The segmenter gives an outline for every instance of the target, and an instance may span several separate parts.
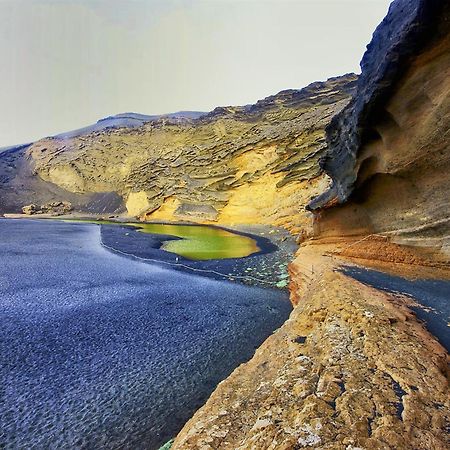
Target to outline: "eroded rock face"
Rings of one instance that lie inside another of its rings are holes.
[[[115,192],[122,197],[130,215],[140,215],[148,219],[178,220],[183,219],[229,223],[267,223],[299,229],[308,218],[302,207],[312,195],[319,193],[328,183],[317,162],[326,149],[324,129],[334,115],[347,104],[356,82],[356,76],[351,74],[322,82],[318,82],[300,90],[287,90],[248,106],[219,108],[198,118],[168,117],[153,120],[132,128],[105,129],[75,136],[44,139],[27,148],[21,157],[11,162],[22,166],[11,174],[28,170],[41,182],[77,196],[103,192]],[[12,186],[19,176],[12,176],[11,180],[4,180],[3,193]],[[21,185],[33,189],[29,176]],[[23,189],[16,183],[16,191]]]
[[[448,353],[410,311],[411,299],[366,286],[343,274],[339,268],[355,259],[381,265],[386,271],[414,266],[414,277],[425,277],[439,268],[448,278],[449,256],[449,211],[450,154],[448,147],[450,77],[449,2],[397,0],[391,6],[388,16],[377,29],[362,63],[362,73],[353,100],[333,121],[327,130],[329,152],[321,164],[332,179],[331,189],[311,202],[309,208],[315,213],[314,238],[303,243],[290,269],[291,300],[296,306],[289,320],[260,347],[253,358],[220,384],[208,401],[185,426],[174,442],[174,449],[292,449],[309,448],[332,449],[445,449],[449,447],[448,423],[450,416],[448,381]]]
[[[95,214],[116,214],[124,211],[123,200],[116,192],[98,192],[79,193],[71,192],[53,183],[45,181],[37,175],[33,168],[33,164],[28,155],[30,145],[11,147],[10,149],[0,152],[0,211],[4,213],[21,213],[23,206],[31,204],[40,205],[57,201],[63,200],[71,203],[74,210]]]
[[[339,449],[426,449],[445,450],[448,444],[445,424],[449,417],[448,391],[446,373],[447,353],[423,327],[398,297],[388,295],[363,285],[335,271],[330,264],[305,252],[299,258],[299,265],[291,267],[293,278],[297,279],[295,272],[308,273],[308,284],[301,286],[302,294],[301,301],[283,326],[258,349],[252,360],[236,369],[230,377],[219,385],[204,407],[200,409],[186,425],[175,441],[173,449],[231,449],[298,449],[302,448]],[[304,269],[304,260],[314,263],[314,271]]]
[[[129,215],[134,216],[138,216],[146,212],[150,207],[149,199],[145,191],[140,191],[136,192],[131,192],[128,196],[126,203],[126,207]]]
[[[362,70],[357,89],[351,102],[332,122],[327,131],[329,151],[321,166],[332,179],[332,189],[311,201],[309,208],[316,212],[315,235],[324,238],[372,234],[386,234],[396,243],[436,249],[433,257],[449,261],[450,212],[449,208],[450,158],[448,135],[450,120],[450,15],[448,2],[398,0],[392,4],[389,14],[376,30],[361,64]]]
[[[72,209],[72,203],[65,201],[55,201],[57,202],[52,202],[39,206],[32,204],[22,207],[22,212],[27,215],[42,214],[61,215],[69,213]]]
[[[340,203],[346,201],[353,190],[358,175],[357,158],[363,143],[379,137],[374,124],[379,121],[378,114],[386,116],[385,105],[387,100],[397,91],[396,87],[405,83],[401,79],[411,62],[429,41],[444,3],[438,0],[396,0],[391,7],[389,13],[377,28],[361,62],[361,73],[357,85],[357,90],[351,101],[343,111],[334,117],[327,129],[328,152],[322,161],[322,166],[333,180],[332,190],[326,195],[332,195]],[[328,198],[320,197],[309,205],[313,209],[325,206]],[[448,29],[442,29],[440,33],[444,39]],[[444,17],[441,24],[445,28],[449,26]],[[417,96],[428,94],[416,92]]]

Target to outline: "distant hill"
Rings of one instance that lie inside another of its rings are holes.
[[[159,115],[147,115],[129,112],[127,113],[122,113],[104,118],[97,121],[97,123],[71,131],[58,134],[53,137],[66,139],[88,134],[92,132],[104,130],[110,128],[132,128],[139,127],[151,121],[163,118],[183,118],[194,119],[206,114],[205,112],[191,111],[182,111],[178,112]]]

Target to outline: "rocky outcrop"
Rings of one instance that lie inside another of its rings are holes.
[[[320,164],[332,180],[330,188],[310,202],[309,208],[314,214],[313,237],[302,244],[290,269],[291,300],[296,306],[289,320],[258,349],[254,357],[220,384],[208,401],[185,426],[174,442],[173,449],[292,449],[309,448],[332,449],[445,449],[449,447],[448,423],[450,418],[448,354],[411,311],[415,300],[401,295],[388,293],[381,283],[376,290],[347,276],[343,267],[356,261],[410,278],[449,277],[449,208],[450,156],[448,147],[449,111],[450,27],[449,2],[414,0],[397,0],[392,3],[388,15],[377,29],[362,61],[362,73],[352,100],[327,128],[328,151]]]
[[[44,214],[57,215],[61,215],[69,213],[72,209],[72,203],[65,201],[60,201],[58,202],[52,202],[39,206],[34,204],[26,205],[22,207],[22,211],[25,215]]]
[[[379,120],[379,115],[386,116],[386,102],[396,90],[396,84],[401,84],[400,79],[416,54],[430,40],[431,28],[436,25],[436,19],[444,2],[424,0],[420,1],[406,0],[395,2],[390,12],[377,28],[361,62],[362,72],[357,84],[357,92],[344,110],[334,117],[327,129],[328,151],[321,164],[324,169],[333,179],[332,187],[327,193],[311,202],[310,209],[325,207],[330,196],[340,203],[346,202],[353,190],[358,175],[357,158],[364,143],[380,137],[376,125]],[[442,37],[445,38],[446,30],[442,29]]]
[[[96,214],[103,214],[120,213],[124,211],[123,200],[116,192],[82,193],[76,193],[68,191],[57,185],[43,180],[34,172],[28,152],[30,145],[9,148],[0,153],[0,212],[7,213],[20,213],[24,205],[34,204],[39,205],[59,201],[71,202],[74,211]]]
[[[129,215],[147,219],[208,221],[223,223],[261,223],[285,226],[298,232],[310,221],[308,215],[301,206],[327,186],[327,178],[322,173],[318,163],[326,148],[324,129],[334,115],[346,105],[356,83],[356,76],[352,74],[322,82],[318,82],[300,90],[287,90],[266,98],[253,105],[217,108],[210,113],[198,116],[169,116],[150,119],[146,116],[110,118],[114,120],[133,120],[132,127],[89,129],[87,134],[79,131],[41,140],[19,153],[0,159],[0,174],[6,174],[0,181],[4,208],[16,202],[15,196],[23,199],[22,192],[27,191],[28,198],[20,203],[42,203],[42,192],[57,189],[59,194],[55,201],[63,198],[72,202],[76,211],[86,210],[79,199],[95,193],[114,192],[122,198]]]
[[[208,401],[185,426],[174,442],[173,449],[291,449],[308,448],[343,449],[449,449],[448,428],[450,413],[446,351],[410,310],[413,300],[364,285],[342,272],[342,266],[350,263],[379,264],[389,271],[417,267],[414,277],[434,276],[438,268],[447,278],[450,258],[450,210],[449,206],[450,154],[448,147],[450,76],[449,2],[435,0],[396,0],[375,32],[362,61],[362,73],[358,81],[351,75],[313,84],[302,90],[288,90],[249,106],[220,108],[197,118],[159,118],[133,128],[111,128],[67,138],[45,139],[29,147],[0,153],[1,205],[23,205],[24,192],[36,204],[33,195],[56,195],[83,210],[88,195],[114,195],[124,201],[129,213],[145,219],[181,219],[227,223],[266,223],[285,226],[305,240],[290,268],[291,301],[296,305],[289,321],[260,347],[253,358],[221,383]],[[303,206],[315,195],[308,207],[311,213],[303,211]],[[315,217],[312,230],[308,229],[312,213]]]
[[[392,4],[390,12],[377,29],[361,63],[362,71],[354,97],[347,107],[333,119],[327,130],[328,152],[321,165],[332,180],[331,189],[311,202],[308,209],[316,212],[315,236],[319,238],[341,238],[345,236],[362,236],[373,234],[388,236],[392,242],[418,247],[420,252],[427,251],[434,260],[449,261],[450,212],[448,202],[450,175],[450,154],[448,146],[450,71],[450,15],[448,2],[398,0]]]
[[[446,368],[447,353],[414,317],[401,297],[383,294],[335,271],[327,258],[305,251],[301,256],[309,262],[308,267],[298,266],[302,277],[308,272],[308,284],[301,286],[302,294],[301,301],[283,326],[258,349],[252,360],[236,369],[228,379],[221,383],[205,405],[194,415],[175,440],[172,450],[201,449],[271,449],[275,450],[308,448],[331,449],[426,449],[443,450],[447,448],[446,422],[449,418],[448,389]]]

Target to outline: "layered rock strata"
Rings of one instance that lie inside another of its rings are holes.
[[[1,193],[0,209],[23,206],[30,203],[43,203],[48,201],[46,192],[54,190],[57,201],[66,200],[73,204],[76,211],[83,211],[87,209],[82,203],[83,196],[96,195],[111,192],[122,198],[129,215],[152,220],[190,220],[203,222],[236,223],[262,223],[289,227],[297,231],[309,221],[307,213],[299,205],[304,205],[312,195],[322,192],[328,183],[317,162],[326,149],[324,129],[334,115],[347,104],[356,83],[356,76],[352,74],[322,82],[318,82],[300,90],[287,90],[248,106],[219,108],[199,117],[166,117],[149,120],[138,126],[92,130],[87,134],[68,134],[42,140],[23,150],[0,157],[0,183]],[[22,192],[26,193],[26,200],[21,204]]]
[[[314,215],[313,237],[303,243],[291,268],[291,299],[296,307],[287,322],[258,349],[254,357],[221,383],[208,401],[185,426],[175,441],[174,449],[290,449],[309,448],[332,449],[447,449],[450,445],[448,426],[450,418],[448,353],[410,310],[414,299],[367,286],[344,274],[341,267],[356,262],[410,277],[450,278],[448,243],[450,217],[448,132],[449,126],[449,2],[398,0],[392,3],[388,15],[376,30],[362,62],[362,71],[355,94],[347,107],[334,118],[327,130],[328,152],[320,164],[332,180],[331,188],[308,204]]]
[[[309,209],[316,212],[315,236],[328,239],[373,234],[387,236],[391,242],[417,247],[416,251],[443,262],[450,260],[450,211],[449,207],[450,159],[448,130],[450,121],[450,15],[448,2],[403,0],[394,2],[388,15],[378,27],[361,64],[362,70],[356,93],[349,105],[333,119],[327,130],[328,151],[321,166],[332,179],[332,188],[309,203]],[[351,250],[356,254],[357,246]]]

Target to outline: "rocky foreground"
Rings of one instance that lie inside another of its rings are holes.
[[[337,271],[333,259],[322,256],[315,249],[306,248],[298,255],[310,265],[296,263],[291,268],[293,280],[303,280],[307,275],[307,283],[291,286],[299,302],[288,321],[260,347],[252,359],[234,371],[230,377],[220,384],[205,406],[196,413],[175,440],[174,449],[283,449],[306,448],[347,449],[426,449],[445,450],[448,446],[445,428],[449,421],[447,370],[447,352],[412,314],[405,299],[395,295],[389,295],[364,285]]]

